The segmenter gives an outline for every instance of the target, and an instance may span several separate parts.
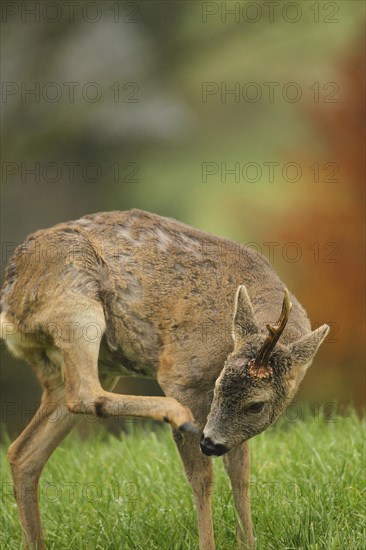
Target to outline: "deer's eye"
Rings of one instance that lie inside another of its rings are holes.
[[[265,402],[256,402],[247,407],[246,411],[249,412],[254,413],[258,413],[262,411],[265,404]]]

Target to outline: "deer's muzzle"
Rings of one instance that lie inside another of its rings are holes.
[[[205,437],[202,435],[200,443],[200,446],[201,450],[205,455],[210,456],[220,456],[224,454],[229,450],[225,445],[219,444],[215,444],[209,437]]]

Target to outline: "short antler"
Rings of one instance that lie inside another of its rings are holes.
[[[254,361],[253,366],[255,368],[266,367],[268,366],[269,358],[285,327],[288,321],[290,312],[292,307],[292,304],[290,300],[288,291],[289,290],[285,289],[285,293],[283,301],[281,314],[279,319],[276,325],[272,327],[269,323],[266,326],[269,332],[269,334],[266,339],[263,345],[260,349]]]

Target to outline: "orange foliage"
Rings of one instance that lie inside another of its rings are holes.
[[[315,273],[311,280],[300,280],[296,290],[307,309],[311,319],[332,324],[332,334],[324,356],[323,384],[335,378],[339,380],[332,391],[341,392],[333,397],[341,401],[351,397],[359,408],[364,401],[364,316],[365,300],[364,277],[365,261],[364,238],[365,174],[364,156],[365,152],[365,106],[363,78],[364,64],[363,45],[359,43],[351,55],[340,64],[338,82],[340,89],[340,101],[332,105],[322,102],[308,109],[308,114],[320,137],[325,140],[328,149],[324,163],[331,161],[339,166],[338,182],[326,183],[320,179],[319,183],[307,182],[307,194],[302,198],[300,207],[281,220],[281,225],[286,227],[281,236],[284,241],[296,241],[300,243],[309,239],[320,244],[319,262],[314,263],[314,256],[308,255],[304,267],[305,273]],[[334,257],[339,260],[335,263],[327,261],[332,248],[323,248],[332,241],[338,249]],[[307,164],[314,162],[309,156]]]

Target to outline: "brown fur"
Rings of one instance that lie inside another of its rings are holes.
[[[294,394],[327,330],[326,325],[313,334],[305,312],[295,297],[291,296],[293,307],[288,324],[271,356],[270,371],[254,379],[248,366],[266,337],[266,323],[275,324],[281,308],[284,287],[266,259],[245,247],[197,230],[176,221],[138,210],[95,214],[34,233],[15,252],[8,266],[1,296],[2,334],[11,350],[34,366],[44,390],[40,413],[10,447],[9,455],[26,544],[44,548],[36,491],[39,476],[47,459],[82,413],[105,416],[126,414],[169,421],[196,499],[201,550],[213,550],[214,544],[210,505],[212,482],[212,460],[200,452],[200,436],[225,450],[225,466],[231,481],[239,519],[238,530],[239,543],[254,547],[248,496],[249,457],[247,440],[274,421]],[[141,374],[157,378],[167,397],[121,396],[108,391],[119,375]],[[51,431],[48,419],[56,413],[56,407],[63,412]],[[23,485],[32,488],[26,501],[18,493]],[[251,414],[249,406],[265,402],[263,411]],[[194,433],[194,418],[199,433]],[[187,432],[179,436],[179,427]]]

